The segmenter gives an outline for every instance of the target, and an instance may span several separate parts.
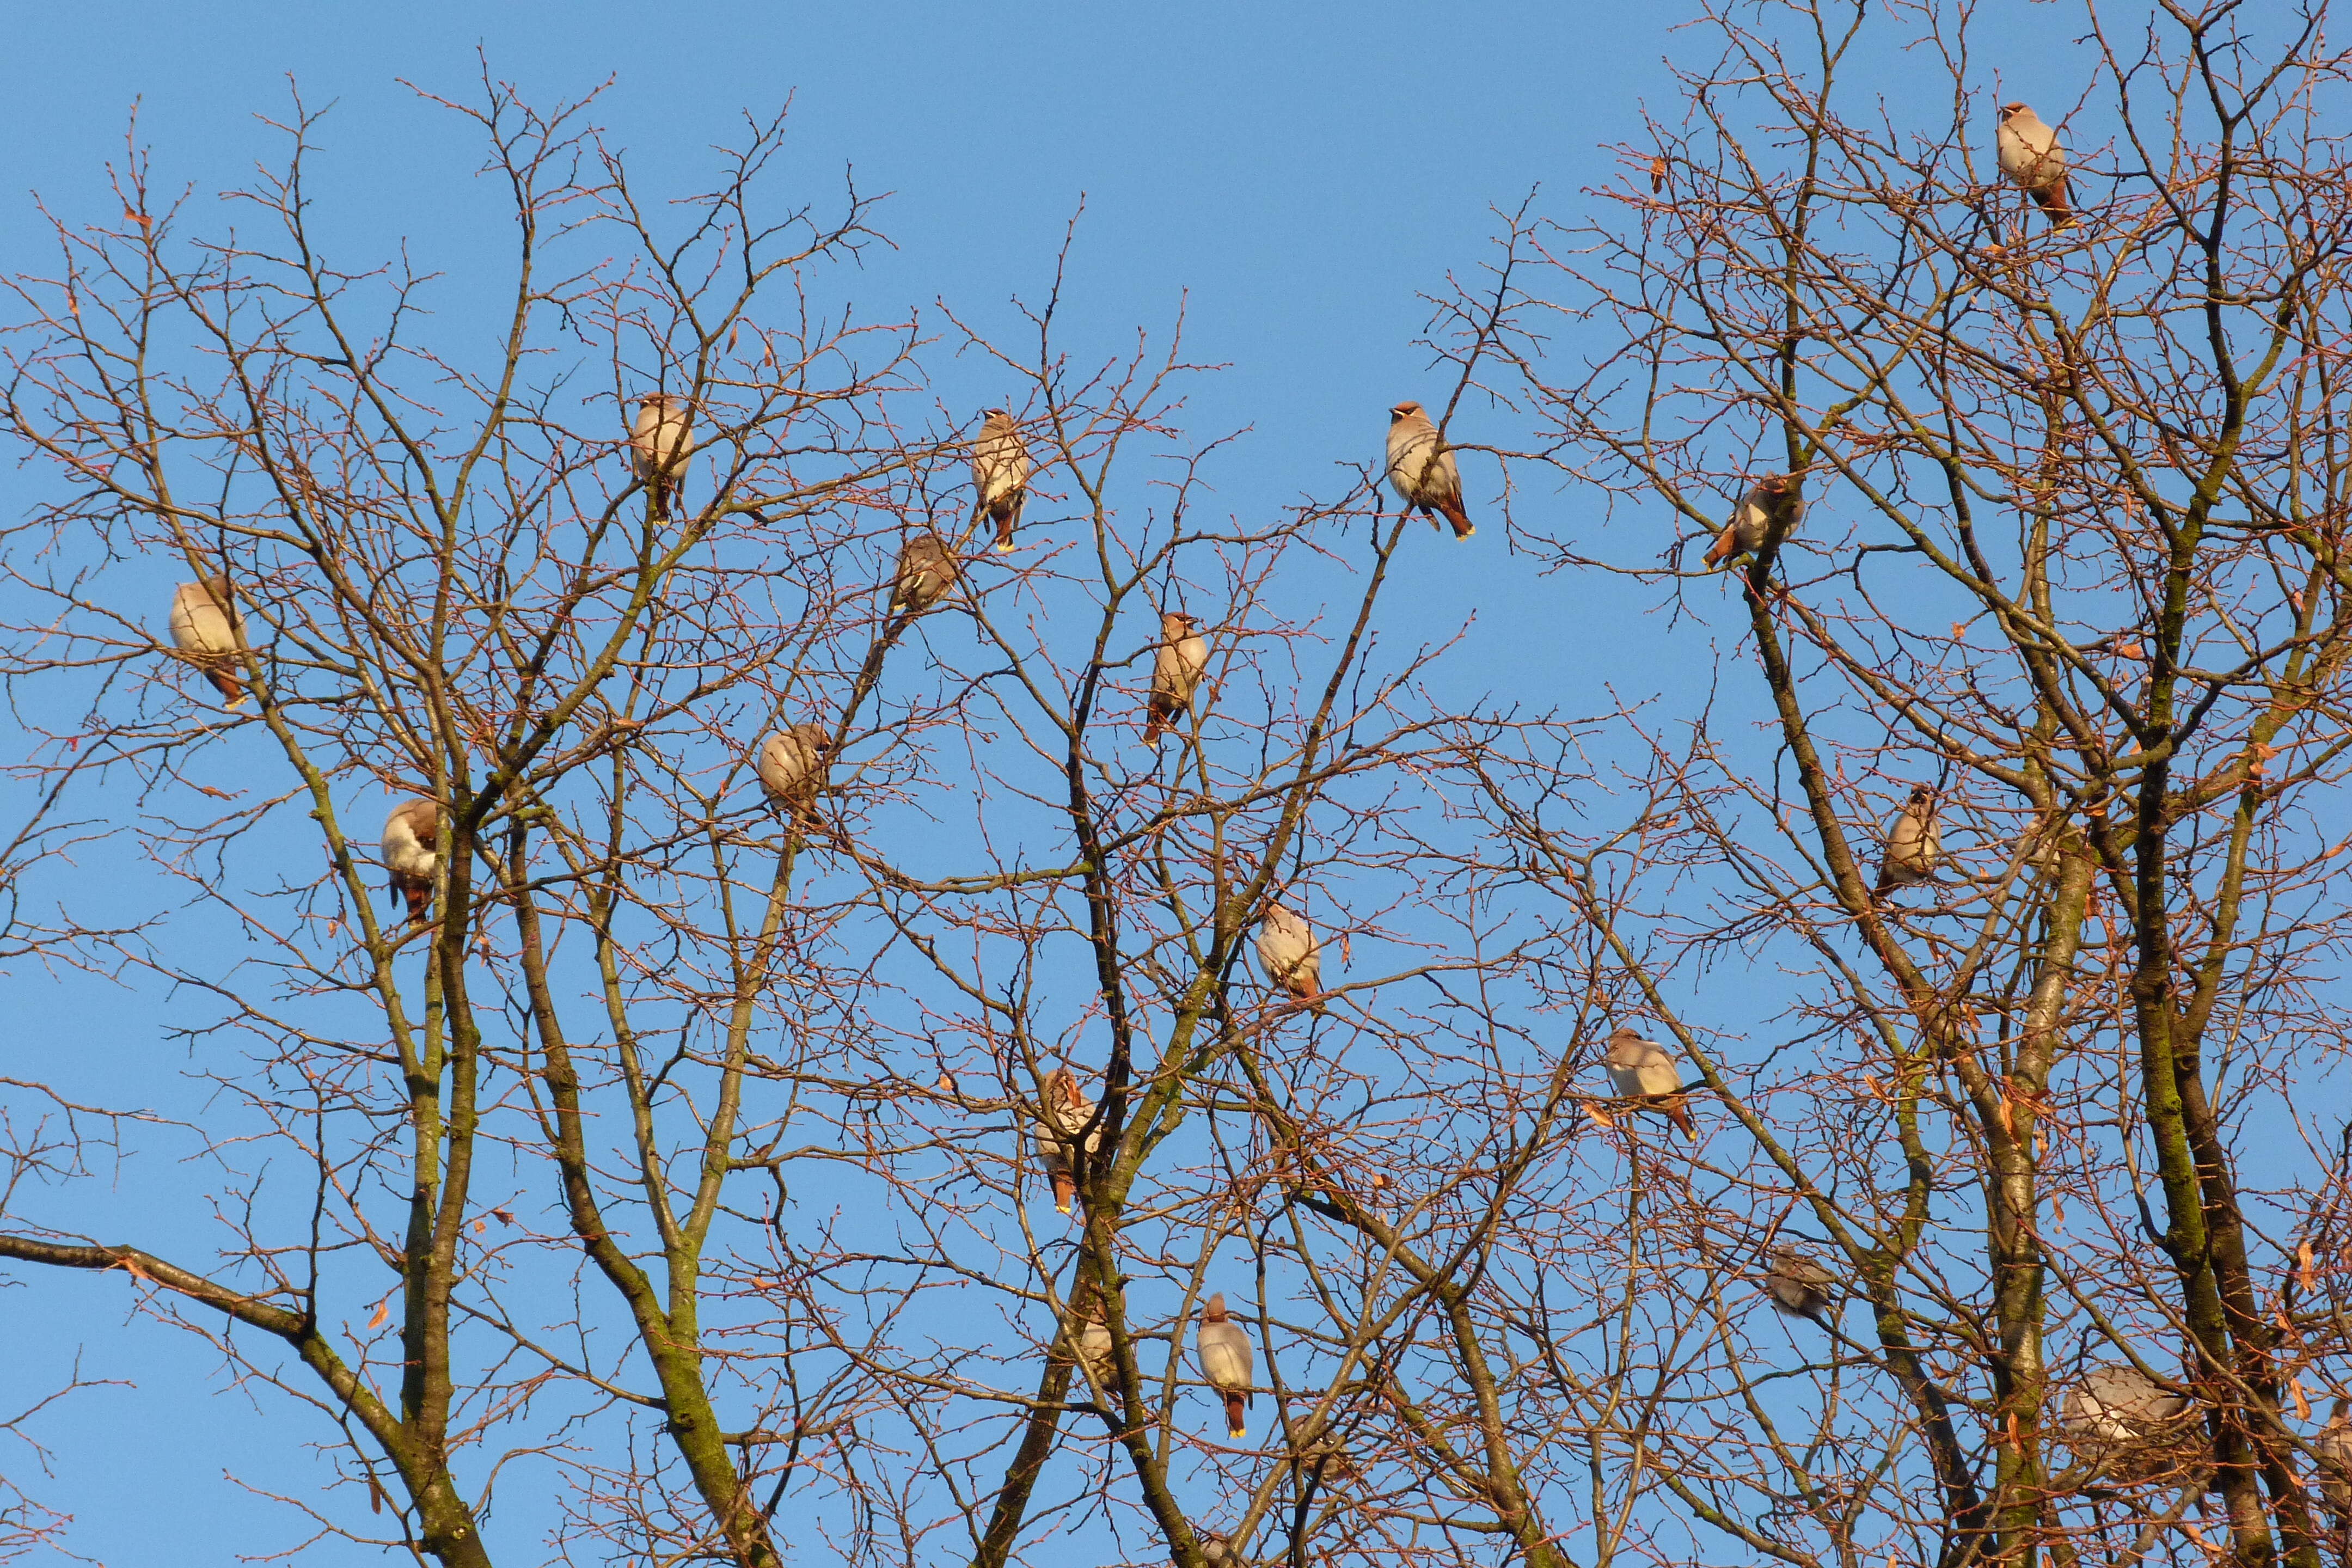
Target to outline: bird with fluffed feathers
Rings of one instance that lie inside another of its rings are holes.
[[[1438,515],[1444,515],[1457,540],[1469,538],[1476,531],[1465,510],[1458,466],[1452,448],[1444,446],[1439,431],[1418,401],[1407,400],[1391,406],[1386,453],[1386,473],[1392,489],[1408,510],[1427,516],[1434,529]]]

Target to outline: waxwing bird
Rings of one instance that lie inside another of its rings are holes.
[[[212,573],[197,582],[180,584],[174,591],[168,625],[174,645],[186,662],[200,671],[232,708],[241,705],[247,692],[233,672],[237,667],[238,639],[244,626],[226,575]]]
[[[1409,400],[1393,405],[1387,441],[1387,474],[1392,488],[1409,510],[1422,512],[1436,527],[1435,513],[1444,514],[1457,539],[1467,539],[1475,531],[1465,511],[1456,460],[1451,449],[1441,450],[1439,434],[1419,402]]]
[[[1659,1043],[1643,1038],[1629,1026],[1620,1026],[1611,1036],[1602,1063],[1617,1095],[1657,1105],[1687,1140],[1696,1140],[1696,1129],[1681,1090],[1680,1073],[1674,1056]]]
[[[1805,1317],[1825,1327],[1830,1327],[1831,1293],[1836,1283],[1835,1276],[1815,1260],[1789,1247],[1773,1247],[1765,1287],[1775,1308],[1786,1315]]]
[[[971,457],[971,472],[976,495],[975,520],[984,513],[996,526],[995,549],[1000,553],[1013,552],[1014,531],[1019,522],[1033,467],[1028,448],[1008,410],[988,409]]]
[[[758,776],[770,805],[804,817],[813,814],[817,797],[824,785],[833,737],[822,725],[802,722],[773,734],[764,743],[756,764]]]
[[[1161,735],[1175,725],[1180,717],[1188,712],[1208,662],[1208,645],[1196,617],[1178,612],[1166,612],[1161,616],[1161,639],[1155,653],[1144,740],[1147,745],[1156,746]]]
[[[1278,902],[1268,902],[1255,940],[1255,953],[1269,980],[1298,1002],[1310,1005],[1318,1016],[1326,1010],[1320,988],[1320,944],[1307,921]]]
[[[1213,1530],[1197,1530],[1196,1534],[1203,1560],[1213,1568],[1229,1568],[1239,1560],[1226,1538],[1222,1532]]]
[[[1077,1354],[1103,1393],[1114,1396],[1119,1392],[1119,1383],[1111,1337],[1104,1319],[1104,1304],[1097,1299],[1082,1316],[1082,1324],[1076,1347]]]
[[[893,584],[891,609],[909,616],[921,614],[942,600],[953,587],[959,575],[955,554],[936,534],[927,531],[908,538],[899,552]]]
[[[1761,551],[1776,522],[1780,525],[1779,538],[1783,541],[1793,531],[1803,508],[1797,500],[1794,478],[1786,474],[1768,475],[1750,487],[1734,510],[1732,517],[1704,558],[1710,568],[1723,568],[1742,555],[1753,556]]]
[[[1074,1072],[1066,1066],[1056,1068],[1046,1080],[1036,1140],[1053,1185],[1056,1209],[1065,1215],[1070,1214],[1076,1187],[1076,1165],[1081,1149],[1088,1158],[1099,1152],[1102,1128],[1095,1122],[1096,1103],[1082,1091]]]
[[[1906,803],[1889,826],[1874,892],[1879,895],[1930,879],[1940,861],[1940,831],[1935,791],[1927,784],[1914,785]]]
[[[689,400],[677,395],[656,394],[641,397],[632,433],[629,453],[635,476],[646,488],[656,516],[666,517],[687,471],[695,443],[691,431],[691,405]]]
[[[2169,1392],[2136,1366],[2111,1363],[2092,1368],[2067,1394],[2060,1407],[2059,1428],[2076,1456],[2094,1461],[2106,1477],[2121,1481],[2168,1469],[2189,1457],[2203,1435],[2203,1425],[2188,1397]]]
[[[410,920],[423,921],[429,907],[437,864],[438,807],[435,801],[418,797],[402,804],[390,814],[384,827],[382,846],[383,861],[389,874],[392,890],[404,897]]]
[[[1203,1377],[1223,1397],[1230,1438],[1238,1442],[1247,1436],[1247,1410],[1251,1403],[1254,1358],[1251,1343],[1243,1328],[1229,1318],[1222,1292],[1209,1298],[1196,1337],[1196,1351]]]
[[[2074,222],[2064,151],[2059,144],[2056,132],[2021,101],[2000,106],[1997,136],[1998,163],[2004,176],[2027,193],[2041,208],[2053,229],[2065,229]]]

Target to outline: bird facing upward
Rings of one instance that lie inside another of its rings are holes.
[[[1013,537],[1025,500],[1025,487],[1034,469],[1029,451],[1012,416],[1004,409],[991,409],[985,412],[982,433],[975,443],[971,459],[971,472],[975,491],[975,520],[985,514],[996,526],[995,550],[1003,553],[1013,550]]]
[[[173,595],[168,626],[175,647],[187,662],[202,673],[232,708],[243,703],[247,689],[232,672],[237,668],[238,637],[244,627],[226,574],[210,574],[196,582],[179,584]]]
[[[1387,473],[1391,485],[1408,509],[1430,517],[1433,528],[1437,524],[1434,513],[1444,515],[1457,539],[1467,539],[1475,530],[1464,507],[1462,487],[1455,458],[1450,449],[1441,450],[1439,433],[1418,401],[1407,400],[1392,406],[1387,442]]]
[[[1196,1338],[1196,1351],[1204,1378],[1223,1398],[1230,1439],[1240,1441],[1247,1436],[1247,1411],[1251,1404],[1254,1370],[1254,1352],[1245,1331],[1229,1318],[1223,1296],[1220,1292],[1208,1299]]]
[[[665,518],[687,471],[695,443],[690,427],[690,400],[674,394],[652,394],[640,398],[630,443],[631,464],[637,479],[646,486],[656,516]]]
[[[437,861],[438,809],[436,801],[417,797],[402,804],[391,813],[384,826],[382,847],[392,890],[404,896],[411,921],[423,921],[430,903]]]
[[[1926,784],[1916,784],[1889,826],[1874,893],[1881,895],[1929,879],[1940,862],[1940,827],[1934,789]]]
[[[1320,945],[1308,921],[1279,902],[1269,902],[1260,922],[1255,942],[1256,954],[1270,981],[1298,1002],[1310,1005],[1318,1015],[1326,1011],[1320,986]]]
[[[1680,1073],[1673,1056],[1661,1045],[1639,1036],[1633,1028],[1620,1026],[1611,1036],[1602,1063],[1617,1095],[1657,1105],[1687,1140],[1696,1140],[1696,1129],[1680,1089]]]
[[[2000,106],[1997,136],[1998,161],[2003,175],[2027,193],[2041,208],[2053,229],[2063,229],[2074,222],[2065,155],[2053,129],[2042,121],[2029,106],[2020,101]]]
[[[1786,474],[1770,474],[1757,481],[1747,491],[1705,558],[1709,567],[1723,567],[1742,555],[1754,555],[1761,550],[1776,521],[1781,523],[1780,538],[1783,541],[1793,531],[1803,509],[1795,498],[1794,478]]]
[[[1172,610],[1162,614],[1160,640],[1156,649],[1144,737],[1145,744],[1153,746],[1189,710],[1208,662],[1209,649],[1197,617]]]

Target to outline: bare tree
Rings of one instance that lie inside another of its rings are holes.
[[[1673,1401],[1622,1409],[1606,1423],[1627,1501],[1653,1490],[1750,1548],[1792,1563],[2168,1556],[2318,1563],[2326,1533],[2310,1458],[2313,1399],[2343,1394],[2341,1031],[2326,992],[2347,928],[2329,812],[2345,752],[2343,148],[2327,130],[2344,75],[2315,8],[2287,15],[2166,5],[2145,26],[2085,9],[2079,96],[2040,107],[2067,149],[2074,211],[2042,212],[1994,160],[2001,27],[1963,10],[1769,4],[1711,13],[1721,58],[1683,77],[1682,118],[1650,121],[1604,217],[1578,229],[1515,228],[1532,280],[1507,309],[1520,375],[1502,389],[1541,416],[1534,461],[1675,527],[1646,561],[1549,533],[1530,540],[1562,563],[1666,587],[1686,633],[1724,609],[1742,645],[1718,710],[1647,723],[1640,816],[1597,836],[1499,786],[1494,801],[1735,1123],[1745,1160],[1655,1168],[1656,1235],[1621,1234],[1618,1257],[1658,1300],[1643,1356]],[[1803,1338],[1813,1392],[1800,1399],[1730,1310],[1777,1240],[1804,1235],[1859,1308]],[[1726,965],[1773,964],[1792,997],[1770,1046],[1712,1006]],[[2102,1363],[2146,1382],[2152,1419],[2137,1426],[2098,1400]],[[1559,314],[1608,324],[1585,363],[1539,352]],[[1752,691],[1767,744],[1740,736]]]

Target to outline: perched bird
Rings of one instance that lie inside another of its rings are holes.
[[[2169,1392],[2135,1366],[2109,1364],[2093,1368],[2067,1394],[2061,1406],[2060,1425],[2072,1447],[2130,1468],[2145,1465],[2197,1423],[2188,1398]]]
[[[656,516],[666,516],[687,471],[695,443],[690,427],[691,402],[681,395],[656,393],[641,397],[632,433],[629,453],[635,476],[646,487]]]
[[[1213,1568],[1227,1568],[1240,1561],[1223,1533],[1212,1530],[1202,1530],[1195,1532],[1203,1560]]]
[[[890,608],[908,616],[919,615],[940,602],[955,585],[959,574],[954,552],[935,534],[928,531],[908,538],[898,555]]]
[[[1940,831],[1935,791],[1928,785],[1916,784],[1888,829],[1874,891],[1881,897],[1892,890],[1928,879],[1940,862]]]
[[[1330,1490],[1346,1482],[1359,1479],[1361,1472],[1338,1435],[1327,1432],[1324,1436],[1311,1444],[1301,1456],[1301,1468],[1314,1478],[1324,1489]]]
[[[1680,1089],[1680,1074],[1674,1056],[1659,1044],[1643,1037],[1629,1026],[1620,1026],[1611,1036],[1602,1062],[1617,1095],[1657,1105],[1686,1139],[1696,1140],[1696,1129]]]
[[[2064,151],[2058,143],[2056,132],[2022,102],[2012,102],[2000,108],[1997,138],[1998,163],[2004,176],[2024,190],[2042,209],[2053,229],[2065,229],[2074,222]]]
[[[1766,1288],[1775,1308],[1785,1314],[1807,1318],[1825,1327],[1831,1326],[1830,1309],[1836,1277],[1815,1260],[1790,1248],[1777,1247],[1771,1250]]]
[[[771,805],[804,816],[813,814],[817,797],[825,784],[828,758],[833,746],[832,735],[822,725],[802,722],[773,734],[764,743],[756,764],[758,776]]]
[[[226,575],[214,573],[194,583],[180,584],[174,591],[168,626],[175,647],[187,662],[204,674],[232,708],[242,704],[247,693],[233,672],[237,667],[238,640],[244,626]]]
[[[1146,745],[1157,745],[1161,735],[1174,726],[1180,717],[1188,712],[1208,661],[1208,645],[1196,616],[1171,611],[1161,615],[1161,638],[1155,654],[1144,739]]]
[[[1429,517],[1433,529],[1437,523],[1433,512],[1444,514],[1457,539],[1467,539],[1475,530],[1464,507],[1462,488],[1456,461],[1451,450],[1439,450],[1439,434],[1419,402],[1409,400],[1393,405],[1387,442],[1387,474],[1393,489],[1409,509]]]
[[[1037,1142],[1054,1188],[1056,1210],[1070,1215],[1076,1180],[1076,1169],[1083,1131],[1083,1152],[1089,1157],[1099,1152],[1101,1128],[1095,1121],[1096,1104],[1082,1091],[1074,1072],[1065,1065],[1047,1077]]]
[[[1307,920],[1278,902],[1268,902],[1254,942],[1257,957],[1269,980],[1297,1001],[1312,1005],[1318,1015],[1326,1011],[1320,988],[1320,945]]]
[[[1196,1337],[1196,1351],[1203,1377],[1220,1394],[1223,1400],[1230,1439],[1239,1441],[1247,1436],[1246,1412],[1251,1403],[1254,1359],[1251,1342],[1242,1327],[1229,1318],[1222,1292],[1209,1298]]]
[[[1793,476],[1772,473],[1757,481],[1743,497],[1706,556],[1706,565],[1720,569],[1742,555],[1753,555],[1760,551],[1776,521],[1782,522],[1780,538],[1784,541],[1793,531],[1802,512],[1801,503],[1796,499]]]
[[[985,414],[982,433],[972,448],[971,471],[976,496],[974,521],[985,513],[996,525],[995,550],[1010,553],[1024,502],[1026,484],[1034,469],[1029,451],[1010,413],[1003,409],[989,409]]]
[[[1082,1316],[1082,1325],[1076,1342],[1077,1354],[1092,1375],[1096,1385],[1106,1394],[1116,1395],[1120,1388],[1111,1337],[1104,1319],[1104,1306],[1098,1297]]]
[[[383,861],[389,873],[392,890],[404,896],[410,919],[422,921],[429,907],[437,864],[438,807],[435,801],[417,797],[404,803],[391,812],[384,827],[382,844]]]

